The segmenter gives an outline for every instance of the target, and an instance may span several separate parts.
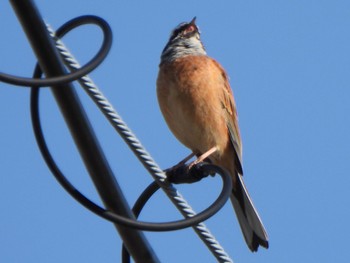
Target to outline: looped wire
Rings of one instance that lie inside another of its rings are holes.
[[[63,35],[75,28],[84,24],[93,24],[98,25],[101,29],[104,35],[103,42],[100,49],[94,57],[85,65],[78,70],[62,76],[46,78],[47,79],[35,78],[29,78],[21,77],[3,73],[0,73],[0,81],[2,81],[14,85],[28,87],[36,87],[53,86],[57,85],[64,84],[74,81],[84,76],[89,73],[93,70],[100,65],[107,55],[111,47],[112,41],[112,34],[111,29],[107,22],[101,18],[96,16],[88,15],[90,16],[81,16],[71,20],[62,26],[56,33],[60,35]]]

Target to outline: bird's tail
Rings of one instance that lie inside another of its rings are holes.
[[[268,237],[266,231],[258,214],[248,193],[243,181],[242,176],[236,175],[235,189],[232,191],[231,200],[239,222],[242,231],[246,242],[251,251],[254,252],[258,250],[259,245],[268,248]]]

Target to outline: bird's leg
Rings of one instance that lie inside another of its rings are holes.
[[[218,150],[216,146],[213,147],[203,154],[201,155],[194,161],[189,165],[189,169],[190,169],[195,165],[201,162],[214,153]]]
[[[174,166],[179,166],[183,165],[189,160],[196,155],[193,151],[191,154],[186,157],[182,160],[176,165]]]
[[[166,169],[165,172],[168,172],[176,169],[181,167],[186,164],[186,162],[196,155],[196,154],[192,152],[191,154],[186,157],[178,163],[170,168]]]
[[[195,165],[203,161],[212,154],[217,151],[217,147],[215,146],[214,146],[206,152],[198,157],[198,158],[188,165],[188,169],[190,169]],[[196,155],[196,153],[192,152],[191,154],[186,157],[181,161],[177,164],[172,167],[165,170],[165,172],[167,172],[175,170],[178,168],[179,168],[186,164],[186,162]]]

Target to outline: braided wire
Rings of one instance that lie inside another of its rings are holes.
[[[86,75],[77,80],[83,88],[99,108],[111,124],[123,139],[139,160],[157,182],[166,194],[184,217],[188,218],[192,217],[196,214],[192,208],[172,184],[168,181],[164,172],[153,159],[140,142],[99,89],[94,83],[90,77]],[[200,223],[193,227],[193,228],[197,234],[218,261],[218,262],[229,263],[233,263],[233,261],[216,239],[207,228],[204,223]],[[69,51],[62,41],[56,36],[54,31],[48,23],[47,26],[48,31],[55,41],[56,47],[61,55],[66,66],[72,71],[78,70],[81,66],[80,65]]]

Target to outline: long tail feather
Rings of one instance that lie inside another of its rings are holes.
[[[259,245],[260,245],[266,248],[269,246],[267,233],[258,214],[256,210],[245,186],[243,180],[240,175],[236,174],[236,186],[232,193],[231,197],[231,201],[235,210],[238,220],[246,242],[250,250],[254,252],[258,250]]]

